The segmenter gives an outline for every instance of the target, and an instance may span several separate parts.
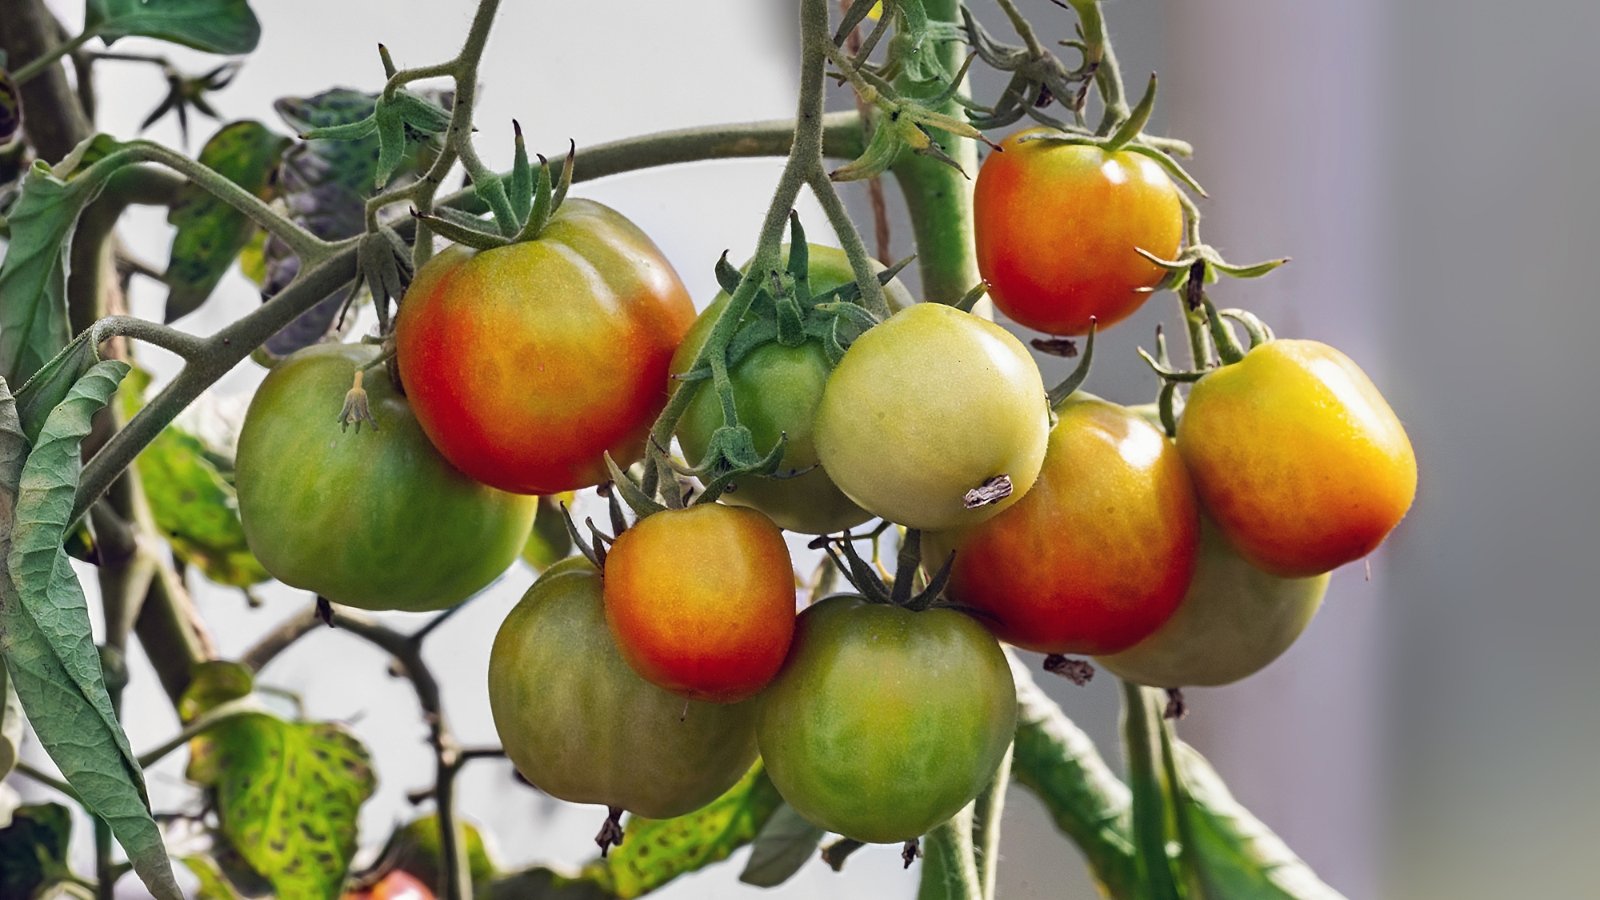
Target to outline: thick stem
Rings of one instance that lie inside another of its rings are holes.
[[[247,715],[260,714],[262,710],[258,702],[251,698],[245,697],[220,704],[197,717],[171,738],[137,757],[140,765],[146,768],[155,764],[172,752],[186,745],[189,741],[222,724]]]
[[[1129,780],[1133,799],[1133,834],[1140,883],[1150,900],[1165,900],[1179,897],[1168,854],[1168,791],[1160,760],[1161,705],[1153,690],[1128,682],[1123,682],[1123,732]]]
[[[983,900],[995,900],[1000,853],[1001,826],[1006,794],[1009,787],[1014,748],[1008,748],[989,786],[982,792],[974,803],[973,824],[973,841]]]
[[[922,841],[923,861],[918,900],[981,900],[983,893],[974,855],[972,807],[968,806],[947,822],[930,832]]]
[[[1100,7],[1100,0],[1068,0],[1080,19],[1084,41],[1090,49],[1090,56],[1098,61],[1095,77],[1104,108],[1098,134],[1109,135],[1130,115],[1130,109],[1127,103],[1125,87]]]
[[[933,137],[960,166],[958,170],[934,158],[906,153],[891,168],[906,200],[912,226],[925,300],[954,304],[980,281],[975,252],[972,209],[972,180],[978,166],[976,143],[942,132],[933,132]],[[924,7],[930,20],[960,22],[959,0],[924,0]],[[937,51],[947,71],[956,73],[964,61],[964,45],[953,41],[942,43]],[[925,96],[917,97],[918,86],[903,80],[897,85],[908,98],[928,100],[943,87],[920,87]],[[954,96],[933,110],[960,118],[966,115]]]
[[[20,87],[22,104],[27,112],[23,124],[28,142],[41,159],[54,164],[91,133],[91,125],[69,83],[64,68],[49,65],[41,74]],[[31,61],[48,57],[61,44],[56,20],[42,0],[3,0],[4,15],[0,15],[0,47],[6,51],[10,65],[26,67]]]
[[[98,35],[98,28],[90,28],[65,43],[56,44],[49,52],[35,58],[12,73],[12,82],[17,85],[24,85],[63,57],[74,52]]]

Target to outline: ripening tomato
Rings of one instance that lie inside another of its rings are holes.
[[[1377,547],[1408,511],[1417,489],[1417,467],[1413,449],[1400,421],[1368,377],[1343,353],[1318,341],[1274,340],[1255,347],[1240,361],[1208,373],[1194,385],[1178,427],[1177,442],[1203,503],[1232,543],[1244,556],[1269,573],[1289,577],[1319,574],[1365,556]]]
[[[405,872],[398,870],[394,870],[385,875],[381,879],[364,890],[349,892],[343,895],[343,900],[435,900],[435,896],[424,884]]]
[[[442,457],[424,435],[406,401],[380,369],[363,380],[377,428],[342,431],[337,414],[358,368],[376,359],[376,346],[324,344],[299,351],[275,365],[251,401],[239,438],[235,468],[239,512],[249,546],[268,572],[286,584],[318,593],[336,602],[372,610],[435,610],[457,604],[505,571],[522,547],[536,511],[536,499],[502,492],[465,477]]]
[[[1095,660],[1119,678],[1156,687],[1173,688],[1230,684],[1261,670],[1287,650],[1308,625],[1319,608],[1331,578],[1326,573],[1302,578],[1282,578],[1261,571],[1238,554],[1210,519],[1203,519],[1198,563],[1187,591],[1174,614],[1154,632],[1126,650]]]
[[[871,328],[854,341],[826,384],[813,433],[821,463],[844,493],[871,513],[909,527],[930,530],[948,529],[988,519],[1022,498],[1032,486],[1043,461],[1049,432],[1048,405],[1042,379],[1027,349],[1016,338],[995,324],[944,304],[918,303]],[[1002,476],[1008,477],[1013,491],[1002,500],[970,508],[964,502],[969,493]]]
[[[807,534],[827,534],[846,530],[872,518],[837,488],[819,463],[812,433],[816,409],[832,366],[820,343],[811,340],[794,348],[771,342],[749,353],[729,370],[740,423],[751,430],[757,452],[768,453],[782,435],[786,442],[777,475],[741,477],[721,499],[725,503],[759,509],[784,529]],[[718,396],[706,381],[686,387],[697,392],[678,424],[676,433],[690,462],[699,463],[724,418]],[[808,277],[812,293],[822,293],[850,283],[855,279],[844,250],[808,243]],[[696,321],[673,358],[670,371],[675,375],[690,369],[729,297],[721,292]],[[908,307],[915,301],[897,278],[882,288],[892,310]],[[782,245],[779,256],[787,266],[789,245]]]
[[[1006,658],[994,638],[968,616],[947,608],[917,612],[843,595],[826,598],[802,612],[788,661],[760,700],[758,739],[769,777],[782,795],[803,817],[826,829],[863,842],[888,843],[915,839],[953,816],[989,783],[1014,734],[1017,705],[1014,684]]]
[[[1095,321],[1102,330],[1134,313],[1166,275],[1165,270],[1138,254],[1139,248],[1166,260],[1178,255],[1184,222],[1178,189],[1155,161],[1135,153],[1026,137],[1052,134],[1049,129],[1033,129],[1010,136],[983,161],[974,190],[974,224],[978,265],[997,308],[1022,325],[1053,334],[1084,334]]]
[[[668,362],[694,317],[693,305],[675,272],[648,237],[620,214],[591,200],[567,199],[537,239],[482,252],[454,245],[423,265],[404,297],[396,322],[397,358],[407,393],[428,436],[453,465],[482,482],[517,493],[549,494],[595,485],[608,479],[602,453],[608,450],[623,466],[639,457],[649,425],[665,404]]]
[[[1040,476],[1027,496],[994,518],[957,531],[923,534],[924,566],[935,570],[955,553],[947,593],[957,603],[980,611],[980,620],[1001,639],[1021,647],[1047,653],[1100,654],[1124,649],[1157,629],[1177,608],[1194,570],[1200,524],[1196,498],[1179,453],[1163,433],[1133,411],[1088,395],[1075,394],[1060,407]]]
[[[765,687],[783,663],[794,629],[796,600],[791,558],[779,527],[759,511],[711,503],[659,512],[642,519],[619,536],[605,558],[604,577],[605,616],[622,655],[640,676],[660,687],[694,699],[723,703],[747,699]]]
[[[581,556],[555,563],[531,588],[502,624],[490,652],[488,686],[491,713],[506,752],[520,773],[541,790],[563,800],[617,807],[649,818],[668,818],[691,812],[718,797],[741,778],[755,760],[754,703],[712,704],[683,699],[640,678],[620,655],[604,617],[601,574]]]

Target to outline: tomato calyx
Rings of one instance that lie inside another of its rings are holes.
[[[904,842],[901,852],[901,857],[904,869],[909,869],[918,858],[922,856],[919,838],[913,838]]]
[[[549,159],[538,153],[537,173],[531,163],[520,124],[513,119],[516,147],[512,169],[506,177],[484,172],[484,177],[474,179],[474,192],[491,210],[491,220],[487,221],[464,211],[442,206],[429,215],[412,209],[413,217],[426,224],[438,234],[454,242],[479,250],[488,250],[537,239],[566,197],[571,185],[576,151],[575,142],[569,142],[569,150],[557,176],[552,177]]]
[[[1095,667],[1086,660],[1068,657],[1062,654],[1048,654],[1042,664],[1045,671],[1064,677],[1073,684],[1080,687],[1086,686],[1093,678],[1096,672]]]
[[[940,600],[950,580],[954,557],[954,553],[935,571],[921,590],[913,591],[915,578],[921,564],[921,531],[907,528],[902,535],[897,555],[895,577],[887,583],[873,563],[865,559],[855,547],[855,542],[864,538],[875,541],[890,526],[887,522],[865,535],[855,535],[849,532],[837,535],[822,535],[808,543],[809,548],[823,550],[859,595],[869,603],[891,605],[918,612],[934,608],[959,608],[966,612],[979,612]]]
[[[1188,706],[1181,688],[1166,688],[1167,703],[1164,708],[1163,719],[1172,720],[1179,720],[1185,718],[1188,713]]]
[[[625,832],[621,825],[621,817],[624,811],[621,807],[611,806],[608,810],[608,815],[594,839],[599,849],[600,856],[605,859],[611,847],[623,845],[625,838]]]
[[[1047,393],[1048,401],[1053,414],[1070,397],[1079,390],[1087,378],[1093,361],[1096,336],[1098,325],[1095,317],[1091,317],[1089,330],[1085,338],[1082,353],[1072,372]]]

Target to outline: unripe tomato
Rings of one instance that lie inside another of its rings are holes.
[[[1197,502],[1179,453],[1163,433],[1133,411],[1099,399],[1076,394],[1060,408],[1040,476],[1023,500],[990,520],[957,531],[924,534],[924,565],[934,570],[955,553],[947,594],[956,602],[983,612],[979,619],[1000,638],[1021,647],[1047,653],[1099,654],[1124,649],[1157,629],[1176,609],[1194,570],[1200,526]]]
[[[501,626],[490,652],[488,684],[491,713],[507,754],[522,775],[540,789],[563,800],[617,807],[651,818],[669,818],[695,810],[721,795],[747,771],[755,757],[754,704],[709,704],[682,698],[641,679],[620,655],[604,617],[601,575],[582,557],[573,557],[555,564],[530,589]]]
[[[348,892],[343,895],[343,900],[435,900],[435,896],[424,884],[405,872],[395,869],[365,890]]]
[[[868,511],[908,527],[932,530],[952,528],[988,519],[1022,498],[1032,486],[1043,461],[1049,430],[1047,400],[1041,377],[1025,346],[999,326],[947,305],[920,302],[866,331],[851,346],[827,382],[817,416],[814,439],[823,466],[844,493]],[[1009,476],[1013,493],[998,502],[967,509],[964,500],[968,492],[999,476]]]
[[[536,511],[535,499],[501,492],[466,477],[446,462],[424,435],[407,403],[380,369],[363,381],[377,429],[342,431],[337,414],[358,368],[376,359],[377,347],[324,343],[298,352],[275,365],[251,401],[239,438],[235,469],[239,512],[249,546],[268,572],[284,583],[320,594],[336,602],[367,609],[430,610],[451,606],[479,590],[507,569],[521,548]]]
[[[1184,222],[1178,189],[1155,161],[1135,153],[1047,140],[1023,140],[1026,136],[1052,133],[1047,129],[1034,129],[1014,134],[984,160],[973,191],[977,263],[997,307],[1019,324],[1053,334],[1083,334],[1094,321],[1102,329],[1133,314],[1165,276],[1165,270],[1135,252],[1140,248],[1166,260],[1178,255]]]
[[[1203,519],[1198,563],[1192,580],[1175,613],[1153,633],[1119,654],[1098,657],[1096,662],[1122,679],[1157,687],[1217,686],[1232,683],[1261,670],[1287,650],[1308,625],[1319,608],[1331,578],[1327,573],[1301,578],[1283,578],[1265,573],[1240,556],[1210,519]]]
[[[1416,458],[1401,422],[1366,375],[1343,353],[1318,341],[1274,340],[1255,347],[1239,362],[1210,372],[1194,385],[1178,427],[1177,441],[1203,503],[1236,548],[1248,559],[1270,573],[1288,577],[1323,573],[1371,553],[1401,520],[1413,501],[1417,483]]]
[[[892,843],[916,838],[952,817],[990,782],[1014,732],[1016,713],[1015,688],[1007,661],[993,637],[967,615],[946,608],[916,612],[851,596],[832,596],[802,611],[789,658],[778,677],[760,699],[758,738],[769,777],[787,801],[813,824],[863,842]]]
[[[819,465],[813,437],[815,413],[832,365],[819,342],[811,341],[793,348],[772,342],[752,351],[729,371],[740,423],[751,430],[757,451],[765,454],[784,436],[786,444],[776,477],[743,477],[721,499],[727,503],[759,509],[784,529],[807,534],[838,533],[872,517],[843,494]],[[697,392],[678,424],[676,433],[690,462],[700,462],[716,430],[724,424],[719,397],[707,381],[685,387]],[[809,280],[813,293],[822,293],[855,280],[847,255],[838,248],[808,244]],[[674,375],[689,370],[729,297],[721,292],[695,322],[672,359],[671,370]],[[906,308],[915,302],[898,278],[882,288],[892,309]],[[780,258],[787,264],[788,244],[780,248]]]
[[[460,246],[448,248],[422,267],[404,297],[396,324],[397,356],[406,391],[429,438],[455,466],[484,483],[519,493],[551,494],[597,484],[608,478],[602,455],[607,449],[623,466],[640,456],[648,427],[665,403],[667,366],[694,315],[693,305],[675,272],[648,237],[620,214],[591,200],[567,199],[537,239],[483,252]]]
[[[763,689],[783,663],[795,626],[795,584],[790,555],[780,529],[759,511],[716,504],[701,504],[687,508],[662,511],[642,519],[619,536],[606,556],[604,574],[605,615],[622,655],[640,676],[660,687],[694,699],[723,703],[746,699]]]

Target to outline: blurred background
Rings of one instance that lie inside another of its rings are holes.
[[[1600,108],[1588,58],[1600,8],[1577,0],[1277,3],[1266,0],[1114,0],[1106,11],[1129,82],[1159,70],[1163,87],[1154,130],[1190,139],[1199,150],[1190,170],[1209,188],[1204,235],[1237,261],[1287,255],[1296,261],[1261,282],[1219,285],[1219,302],[1254,308],[1284,335],[1314,337],[1342,347],[1372,375],[1406,423],[1422,464],[1418,504],[1365,574],[1358,564],[1340,572],[1316,624],[1282,660],[1241,686],[1192,693],[1180,734],[1207,753],[1236,794],[1335,887],[1352,898],[1596,897],[1588,853],[1600,831],[1600,701],[1589,665],[1600,628],[1600,477],[1593,472],[1599,428],[1586,356],[1600,318],[1586,261],[1600,230],[1600,180],[1590,168]],[[691,4],[593,0],[579,4],[506,3],[483,65],[479,145],[492,165],[509,163],[513,115],[545,153],[664,128],[793,115],[794,3],[706,0]],[[382,81],[374,46],[384,40],[403,66],[447,59],[466,31],[473,0],[255,0],[266,36],[218,105],[228,118],[254,117],[281,128],[270,102],[339,85],[374,90]],[[303,695],[309,716],[346,720],[374,751],[382,781],[361,822],[369,849],[413,811],[404,794],[431,780],[431,758],[408,685],[387,677],[384,658],[362,642],[318,632],[266,669],[263,681]],[[747,257],[780,167],[775,160],[697,164],[612,178],[578,190],[622,210],[658,240],[702,305],[715,293],[712,264],[723,250]],[[503,862],[579,863],[602,812],[564,805],[512,784],[506,763],[468,767],[461,808],[494,835]],[[483,688],[490,638],[531,577],[516,567],[429,642],[457,731],[468,745],[495,741]],[[1077,855],[1027,794],[1014,790],[1007,813],[1001,897],[1094,897]],[[1133,352],[1159,320],[1173,321],[1173,298],[1157,296],[1139,317],[1104,336],[1090,389],[1125,402],[1149,400],[1156,386]],[[841,877],[813,863],[780,896],[913,897],[916,885],[891,848],[857,854]],[[224,654],[237,653],[308,599],[286,588],[263,589],[266,606],[250,611],[238,593],[193,585]],[[164,88],[151,67],[102,65],[102,130],[131,137]],[[1050,680],[1049,688],[1117,766],[1117,689],[1105,676],[1084,689]],[[177,727],[145,661],[137,658],[126,704],[133,747],[151,747]],[[218,298],[182,324],[210,333],[257,301],[252,285],[232,275]],[[738,861],[671,886],[665,897],[744,897]],[[123,235],[144,258],[164,261],[170,236],[162,213],[140,210]],[[149,775],[156,809],[193,808],[198,801],[173,757]],[[1072,16],[1045,0],[1021,2],[1046,39],[1070,37]],[[246,362],[219,390],[241,405],[263,373]],[[134,311],[159,318],[162,294],[140,282]],[[808,199],[799,208],[815,240],[827,238],[826,222]],[[994,34],[1010,36],[990,1],[971,4]],[[992,100],[1002,83],[980,70],[975,94]],[[894,255],[910,253],[908,226],[895,222]],[[71,29],[81,23],[81,3],[55,4]],[[180,138],[167,119],[149,136],[175,145]],[[174,59],[196,72],[209,60],[177,52]],[[862,191],[850,191],[860,222],[869,223]]]

